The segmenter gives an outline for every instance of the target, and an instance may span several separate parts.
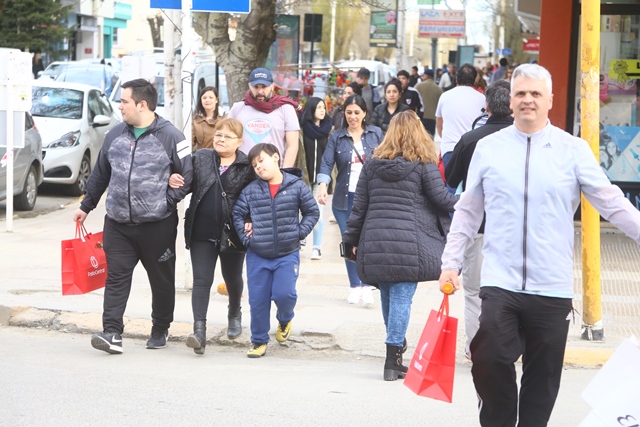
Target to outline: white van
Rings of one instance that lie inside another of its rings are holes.
[[[369,84],[378,87],[384,86],[384,84],[397,76],[397,72],[395,68],[389,65],[379,61],[367,60],[354,60],[352,61],[345,61],[338,63],[335,67],[341,70],[345,70],[357,72],[361,68],[367,68],[371,73]]]

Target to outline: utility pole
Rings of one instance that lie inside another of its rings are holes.
[[[397,5],[397,23],[396,46],[396,67],[399,69],[404,69],[405,62],[403,53],[404,47],[405,15],[406,8],[406,4],[405,0],[398,0]]]
[[[178,26],[182,24],[179,19],[179,14],[169,8],[165,10],[166,17],[163,28],[164,36],[164,43],[163,47],[164,51],[165,67],[165,119],[172,123],[175,123],[175,91],[176,91],[174,79],[175,52],[179,38],[180,30]]]
[[[600,0],[582,0],[581,38],[580,42],[581,62],[581,135],[589,144],[597,160],[599,160],[599,103],[600,51]],[[604,332],[602,322],[601,291],[600,238],[600,218],[598,213],[587,201],[582,194],[581,201],[583,292],[583,320],[581,338],[590,341],[604,341]]]
[[[195,66],[195,59],[192,54],[194,34],[192,16],[192,0],[182,0],[181,21],[181,39],[180,60],[174,74],[176,84],[176,88],[179,88],[179,98],[176,97],[176,107],[175,111],[176,119],[175,126],[182,131],[185,136],[186,141],[191,141],[192,102],[193,84],[193,74]],[[185,249],[185,257],[184,270],[185,274],[184,285],[185,289],[193,289],[193,277],[191,261],[189,250]],[[191,194],[189,194],[180,205],[180,209],[183,217],[190,202]],[[179,116],[180,120],[176,120]]]
[[[432,62],[431,67],[434,71],[434,81],[436,77],[435,73],[438,68],[437,60],[438,46],[438,38],[433,38],[431,39],[432,45]],[[435,7],[435,0],[432,0],[432,9],[436,8]]]
[[[331,6],[331,19],[330,42],[330,52],[329,59],[330,63],[333,63],[335,58],[335,43],[336,21],[336,0],[330,0]]]

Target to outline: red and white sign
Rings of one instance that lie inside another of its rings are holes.
[[[426,38],[463,38],[465,34],[465,11],[448,10],[420,9],[419,16],[419,27],[418,36]]]
[[[533,53],[538,54],[540,50],[540,40],[538,39],[524,39],[523,42],[523,51],[526,53]]]

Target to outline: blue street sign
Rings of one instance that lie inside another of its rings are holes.
[[[511,49],[509,48],[506,48],[502,49],[502,54],[505,56],[510,56],[511,54]]]
[[[192,0],[192,11],[228,13],[250,13],[251,0]],[[150,0],[150,4],[151,8],[168,9],[175,9],[180,10],[182,7],[181,0]]]
[[[195,11],[227,13],[249,13],[251,9],[251,0],[192,0],[193,2],[192,10]]]
[[[165,9],[175,9],[180,10],[181,8],[181,0],[150,0],[150,7],[152,8]]]

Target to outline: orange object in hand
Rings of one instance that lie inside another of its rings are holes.
[[[228,295],[228,293],[227,288],[225,283],[220,283],[217,287],[217,293],[223,295]]]
[[[446,294],[453,294],[454,292],[454,286],[452,282],[447,281],[442,287],[442,292]]]

